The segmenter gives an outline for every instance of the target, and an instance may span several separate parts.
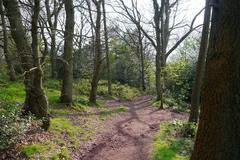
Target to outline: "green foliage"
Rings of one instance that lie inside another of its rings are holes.
[[[174,121],[172,122],[174,123],[171,123],[172,126],[176,132],[176,136],[184,137],[189,138],[187,137],[191,138],[195,137],[197,129],[197,125],[196,124],[191,122],[181,121],[176,120]]]
[[[181,60],[177,60],[179,61],[172,62],[168,64],[167,65],[164,70],[163,73],[164,74],[165,90],[166,97],[165,102],[167,104],[171,107],[178,106],[180,106],[182,110],[186,110],[188,109],[188,105],[186,104],[190,102],[191,92],[191,88],[193,83],[194,75],[194,64],[188,61]]]
[[[113,84],[112,87],[112,92],[114,96],[118,97],[123,99],[130,100],[133,98],[141,95],[141,93],[137,88],[131,87],[127,85]]]
[[[28,157],[30,157],[35,154],[38,154],[48,151],[49,148],[47,146],[40,144],[32,144],[30,145],[21,147],[21,152]]]
[[[41,142],[25,145],[24,145],[19,148],[20,152],[24,154],[27,158],[32,159],[37,159],[34,157],[38,157],[41,159],[62,160],[60,159],[71,160],[70,154],[68,150],[65,146],[58,146],[56,142],[54,141],[43,141],[45,142]]]
[[[19,140],[24,134],[27,130],[32,120],[32,118],[33,117],[29,116],[26,118],[21,117],[21,114],[16,108],[13,104],[8,103],[6,104],[1,104],[1,108],[2,110],[0,113],[0,151],[1,149],[5,149],[11,147],[12,147],[19,142]]]
[[[116,83],[112,84],[112,96],[120,98],[129,100],[137,96],[141,95],[141,93],[138,89],[134,87],[130,87],[129,85],[123,85],[119,83]],[[74,84],[74,90],[75,94],[80,95],[88,96],[90,92],[91,84],[90,86],[90,81],[86,79],[81,79],[83,80],[76,81]],[[98,90],[98,95],[101,96],[105,97],[108,96],[107,81],[105,80],[101,80],[99,81]],[[83,104],[87,102],[84,99]],[[79,99],[77,96],[77,101],[79,101]],[[82,101],[81,98],[80,101]]]
[[[1,89],[0,96],[0,101],[4,101],[7,102],[16,103],[16,102],[20,103],[24,102],[25,94],[25,90],[23,85],[22,82],[9,82],[7,81],[2,79],[2,81],[0,83],[0,91]]]
[[[159,133],[158,133],[154,139],[153,148],[153,152],[152,154],[153,160],[189,160],[189,157],[191,153],[193,146],[193,139],[189,138],[181,137],[176,136],[176,131],[178,127],[177,125],[177,128],[174,124],[165,122],[161,124]]]

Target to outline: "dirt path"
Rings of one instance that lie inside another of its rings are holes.
[[[151,144],[154,134],[158,131],[160,122],[165,121],[176,119],[186,119],[186,114],[175,113],[167,110],[158,110],[151,106],[151,97],[147,96],[143,96],[137,98],[130,102],[108,101],[107,104],[110,107],[115,107],[121,105],[121,104],[126,106],[130,109],[127,113],[121,114],[117,116],[106,121],[104,127],[103,131],[98,135],[95,142],[91,143],[91,145],[87,147],[88,149],[83,150],[81,158],[83,160],[146,160],[150,159]]]

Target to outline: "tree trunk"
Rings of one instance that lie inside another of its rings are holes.
[[[47,20],[50,28],[51,46],[50,52],[51,68],[51,78],[56,78],[58,77],[57,72],[57,59],[56,42],[56,31],[58,23],[58,16],[60,11],[62,7],[62,4],[59,4],[59,6],[57,6],[57,1],[55,0],[54,1],[53,11],[51,13],[50,3],[49,5],[49,0],[45,0],[45,4],[47,15]]]
[[[20,55],[20,59],[21,61],[22,67],[25,71],[24,76],[24,81],[26,93],[26,96],[24,105],[23,110],[26,114],[30,112],[38,117],[44,118],[43,121],[43,128],[46,129],[49,127],[49,120],[47,112],[47,106],[48,106],[47,102],[46,97],[43,91],[41,82],[42,76],[40,65],[40,61],[38,53],[37,32],[37,25],[39,10],[39,0],[35,0],[34,11],[32,23],[32,33],[33,45],[32,43],[33,54],[30,46],[28,42],[24,27],[22,23],[20,11],[18,7],[18,2],[15,0],[10,1],[8,0],[4,0],[3,3],[6,9],[8,18],[10,23],[10,27],[12,36],[16,44],[17,49]]]
[[[240,0],[223,0],[219,1],[214,1],[219,3],[214,3],[213,10],[213,23],[217,23],[211,27],[209,47],[206,65],[206,72],[203,90],[202,93],[202,103],[201,107],[200,120],[193,154],[192,155],[191,160],[240,160],[240,127],[239,123],[240,119],[240,64],[240,27],[239,29],[240,21],[240,11],[239,13],[240,4]]]
[[[161,81],[161,75],[162,69],[161,64],[162,54],[161,43],[162,45],[161,38],[160,20],[161,18],[161,11],[158,4],[157,0],[153,0],[154,12],[155,12],[154,15],[155,30],[156,38],[156,71],[156,85],[157,97],[157,101],[161,101],[161,106],[160,104],[159,109],[162,109],[163,107],[163,93]]]
[[[29,98],[28,103],[31,104],[32,108],[29,108],[31,112],[35,113],[36,115],[40,115],[40,117],[44,117],[45,118],[43,121],[43,127],[46,131],[49,128],[50,124],[48,114],[48,102],[42,86],[42,79],[43,71],[42,71],[39,51],[38,32],[38,23],[40,8],[40,0],[34,0],[34,12],[32,18],[32,45],[33,59],[33,63],[35,68],[33,72],[34,74],[34,78],[33,87]]]
[[[105,40],[105,47],[106,55],[107,71],[108,87],[108,94],[111,95],[112,95],[112,85],[111,72],[111,68],[109,53],[108,37],[107,22],[106,16],[105,5],[105,0],[102,1],[103,11],[104,26]]]
[[[102,62],[102,58],[101,41],[101,5],[102,1],[101,0],[99,1],[94,1],[97,11],[96,25],[95,28],[95,52],[94,63],[94,67],[93,76],[91,84],[91,89],[90,93],[89,102],[94,103],[96,103],[97,93],[98,82],[100,77],[101,66]]]
[[[60,99],[62,103],[67,103],[65,104],[71,105],[72,103],[72,94],[73,72],[73,43],[74,25],[74,12],[73,1],[71,0],[64,0],[66,15],[66,23],[64,37],[65,41],[64,48],[64,68],[63,79],[61,95]]]
[[[207,52],[209,37],[209,31],[211,14],[211,10],[210,3],[209,5],[210,0],[206,0],[205,10],[204,21],[204,25],[202,31],[202,35],[200,49],[197,63],[196,70],[195,80],[193,86],[192,90],[191,103],[191,109],[190,113],[189,122],[193,122],[197,123],[198,121],[199,114],[200,96],[201,89],[204,73],[205,64]]]
[[[141,29],[138,28],[138,43],[139,47],[138,47],[140,55],[141,67],[141,82],[142,90],[145,91],[146,89],[145,78],[145,74],[144,59],[144,53],[143,49],[142,36]]]
[[[5,16],[3,7],[3,3],[2,0],[0,0],[0,11],[1,17],[2,27],[3,35],[4,47],[3,45],[4,49],[4,54],[8,69],[9,73],[9,77],[10,81],[15,81],[16,79],[16,77],[13,63],[10,56],[8,43],[8,35],[6,25]]]

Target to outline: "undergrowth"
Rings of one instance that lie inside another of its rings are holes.
[[[160,130],[154,138],[153,147],[152,159],[155,160],[189,160],[189,158],[193,148],[193,137],[195,134],[196,128],[194,124],[188,124],[188,122],[179,121],[175,121],[173,122],[165,122],[161,124],[160,129]],[[189,134],[189,130],[193,130],[193,133]]]
[[[71,159],[71,153],[80,148],[80,142],[85,141],[90,139],[92,134],[94,134],[97,130],[96,126],[100,127],[104,119],[115,114],[121,113],[127,110],[125,106],[121,106],[110,108],[104,107],[104,99],[107,98],[107,88],[106,81],[100,81],[98,92],[99,96],[95,107],[89,107],[88,98],[90,86],[89,80],[82,80],[74,83],[74,103],[72,108],[69,108],[63,105],[59,105],[60,87],[60,81],[54,80],[48,80],[44,82],[44,89],[49,101],[49,112],[51,116],[51,125],[48,133],[53,135],[50,139],[48,138],[41,141],[38,141],[25,144],[17,144],[17,149],[29,159],[67,159]],[[0,112],[3,116],[0,122],[6,122],[8,130],[3,128],[6,133],[1,133],[2,136],[7,135],[11,135],[8,139],[1,137],[0,139],[5,140],[2,148],[1,149],[5,149],[18,143],[21,137],[26,131],[30,121],[22,121],[19,114],[13,114],[16,113],[20,113],[24,101],[25,95],[24,86],[22,81],[10,82],[4,79],[0,79]],[[141,94],[137,89],[127,86],[117,84],[113,84],[113,97],[117,97],[123,99],[130,99]],[[5,113],[11,113],[14,117],[8,115]],[[9,117],[7,120],[3,118],[4,117]],[[7,106],[2,104],[12,104]],[[82,118],[86,118],[83,121]],[[3,126],[6,123],[2,123]]]

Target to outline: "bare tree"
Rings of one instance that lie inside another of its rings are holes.
[[[8,18],[10,23],[10,27],[12,36],[16,44],[17,49],[19,53],[22,66],[25,71],[24,76],[24,81],[26,93],[25,103],[23,109],[25,113],[31,112],[32,113],[39,117],[43,117],[43,128],[46,129],[49,127],[49,119],[47,110],[48,108],[48,103],[44,92],[42,86],[42,72],[40,62],[40,57],[38,49],[38,26],[37,26],[39,14],[40,6],[40,0],[35,0],[34,3],[32,19],[32,26],[31,30],[32,34],[32,50],[27,38],[25,30],[22,23],[21,14],[18,6],[18,2],[15,0],[12,1],[4,0],[3,3],[6,9]]]
[[[62,103],[66,103],[69,105],[73,104],[72,103],[72,94],[73,72],[73,43],[74,25],[74,13],[73,0],[64,0],[65,9],[66,13],[66,21],[65,26],[64,41],[65,39],[64,46],[64,59],[63,63],[64,69],[62,86],[61,95],[60,99]]]
[[[198,122],[199,111],[200,99],[200,95],[201,89],[204,73],[205,64],[207,53],[208,44],[209,40],[209,29],[210,25],[211,13],[210,0],[206,0],[206,5],[205,10],[204,21],[203,25],[201,42],[199,54],[196,69],[196,74],[195,79],[192,90],[191,103],[191,110],[189,120],[191,122]]]
[[[105,44],[106,60],[107,67],[107,71],[108,87],[108,94],[111,95],[112,93],[112,86],[111,71],[111,66],[109,56],[109,47],[108,42],[109,44],[108,36],[107,21],[106,15],[105,4],[105,0],[102,0],[102,7],[104,26],[104,30]]]
[[[172,47],[169,47],[169,41],[171,33],[177,28],[179,28],[179,24],[175,24],[175,20],[176,16],[173,16],[173,23],[171,27],[170,24],[170,15],[173,8],[178,5],[178,0],[173,1],[170,5],[170,0],[162,0],[160,5],[157,0],[152,0],[153,3],[154,15],[152,24],[154,24],[155,35],[153,38],[142,26],[142,22],[137,19],[136,18],[135,13],[140,13],[135,4],[137,4],[132,1],[132,8],[127,7],[123,0],[120,0],[120,8],[126,13],[117,12],[119,13],[130,20],[132,22],[138,26],[141,30],[145,37],[150,41],[156,52],[156,56],[155,60],[156,64],[156,75],[155,73],[156,80],[156,84],[157,100],[161,100],[161,104],[160,104],[159,108],[163,108],[163,83],[161,79],[162,74],[162,70],[165,66],[166,65],[166,61],[170,54],[185,40],[192,31],[193,31],[200,26],[194,26],[195,21],[202,11],[202,10],[198,13],[196,15],[189,26],[188,25],[189,29]]]
[[[57,77],[57,73],[56,68],[57,68],[56,64],[57,58],[56,41],[56,38],[58,22],[59,14],[63,6],[63,1],[61,0],[54,0],[53,3],[53,8],[51,12],[51,6],[49,2],[49,0],[45,0],[45,5],[47,16],[47,22],[49,26],[49,32],[51,39],[50,58],[51,56],[51,76],[52,78],[56,78]]]
[[[2,26],[3,36],[3,46],[5,59],[8,67],[9,74],[9,78],[11,81],[15,81],[16,79],[15,71],[14,67],[9,51],[8,35],[7,30],[5,16],[3,5],[3,4],[2,0],[0,0],[0,10]]]
[[[91,83],[91,89],[90,93],[89,100],[91,103],[96,103],[97,91],[98,83],[100,75],[101,68],[102,62],[102,57],[101,40],[101,19],[102,13],[101,8],[102,0],[92,0],[92,1],[96,8],[96,20],[95,24],[93,24],[95,31],[95,49],[94,66],[93,75]]]

